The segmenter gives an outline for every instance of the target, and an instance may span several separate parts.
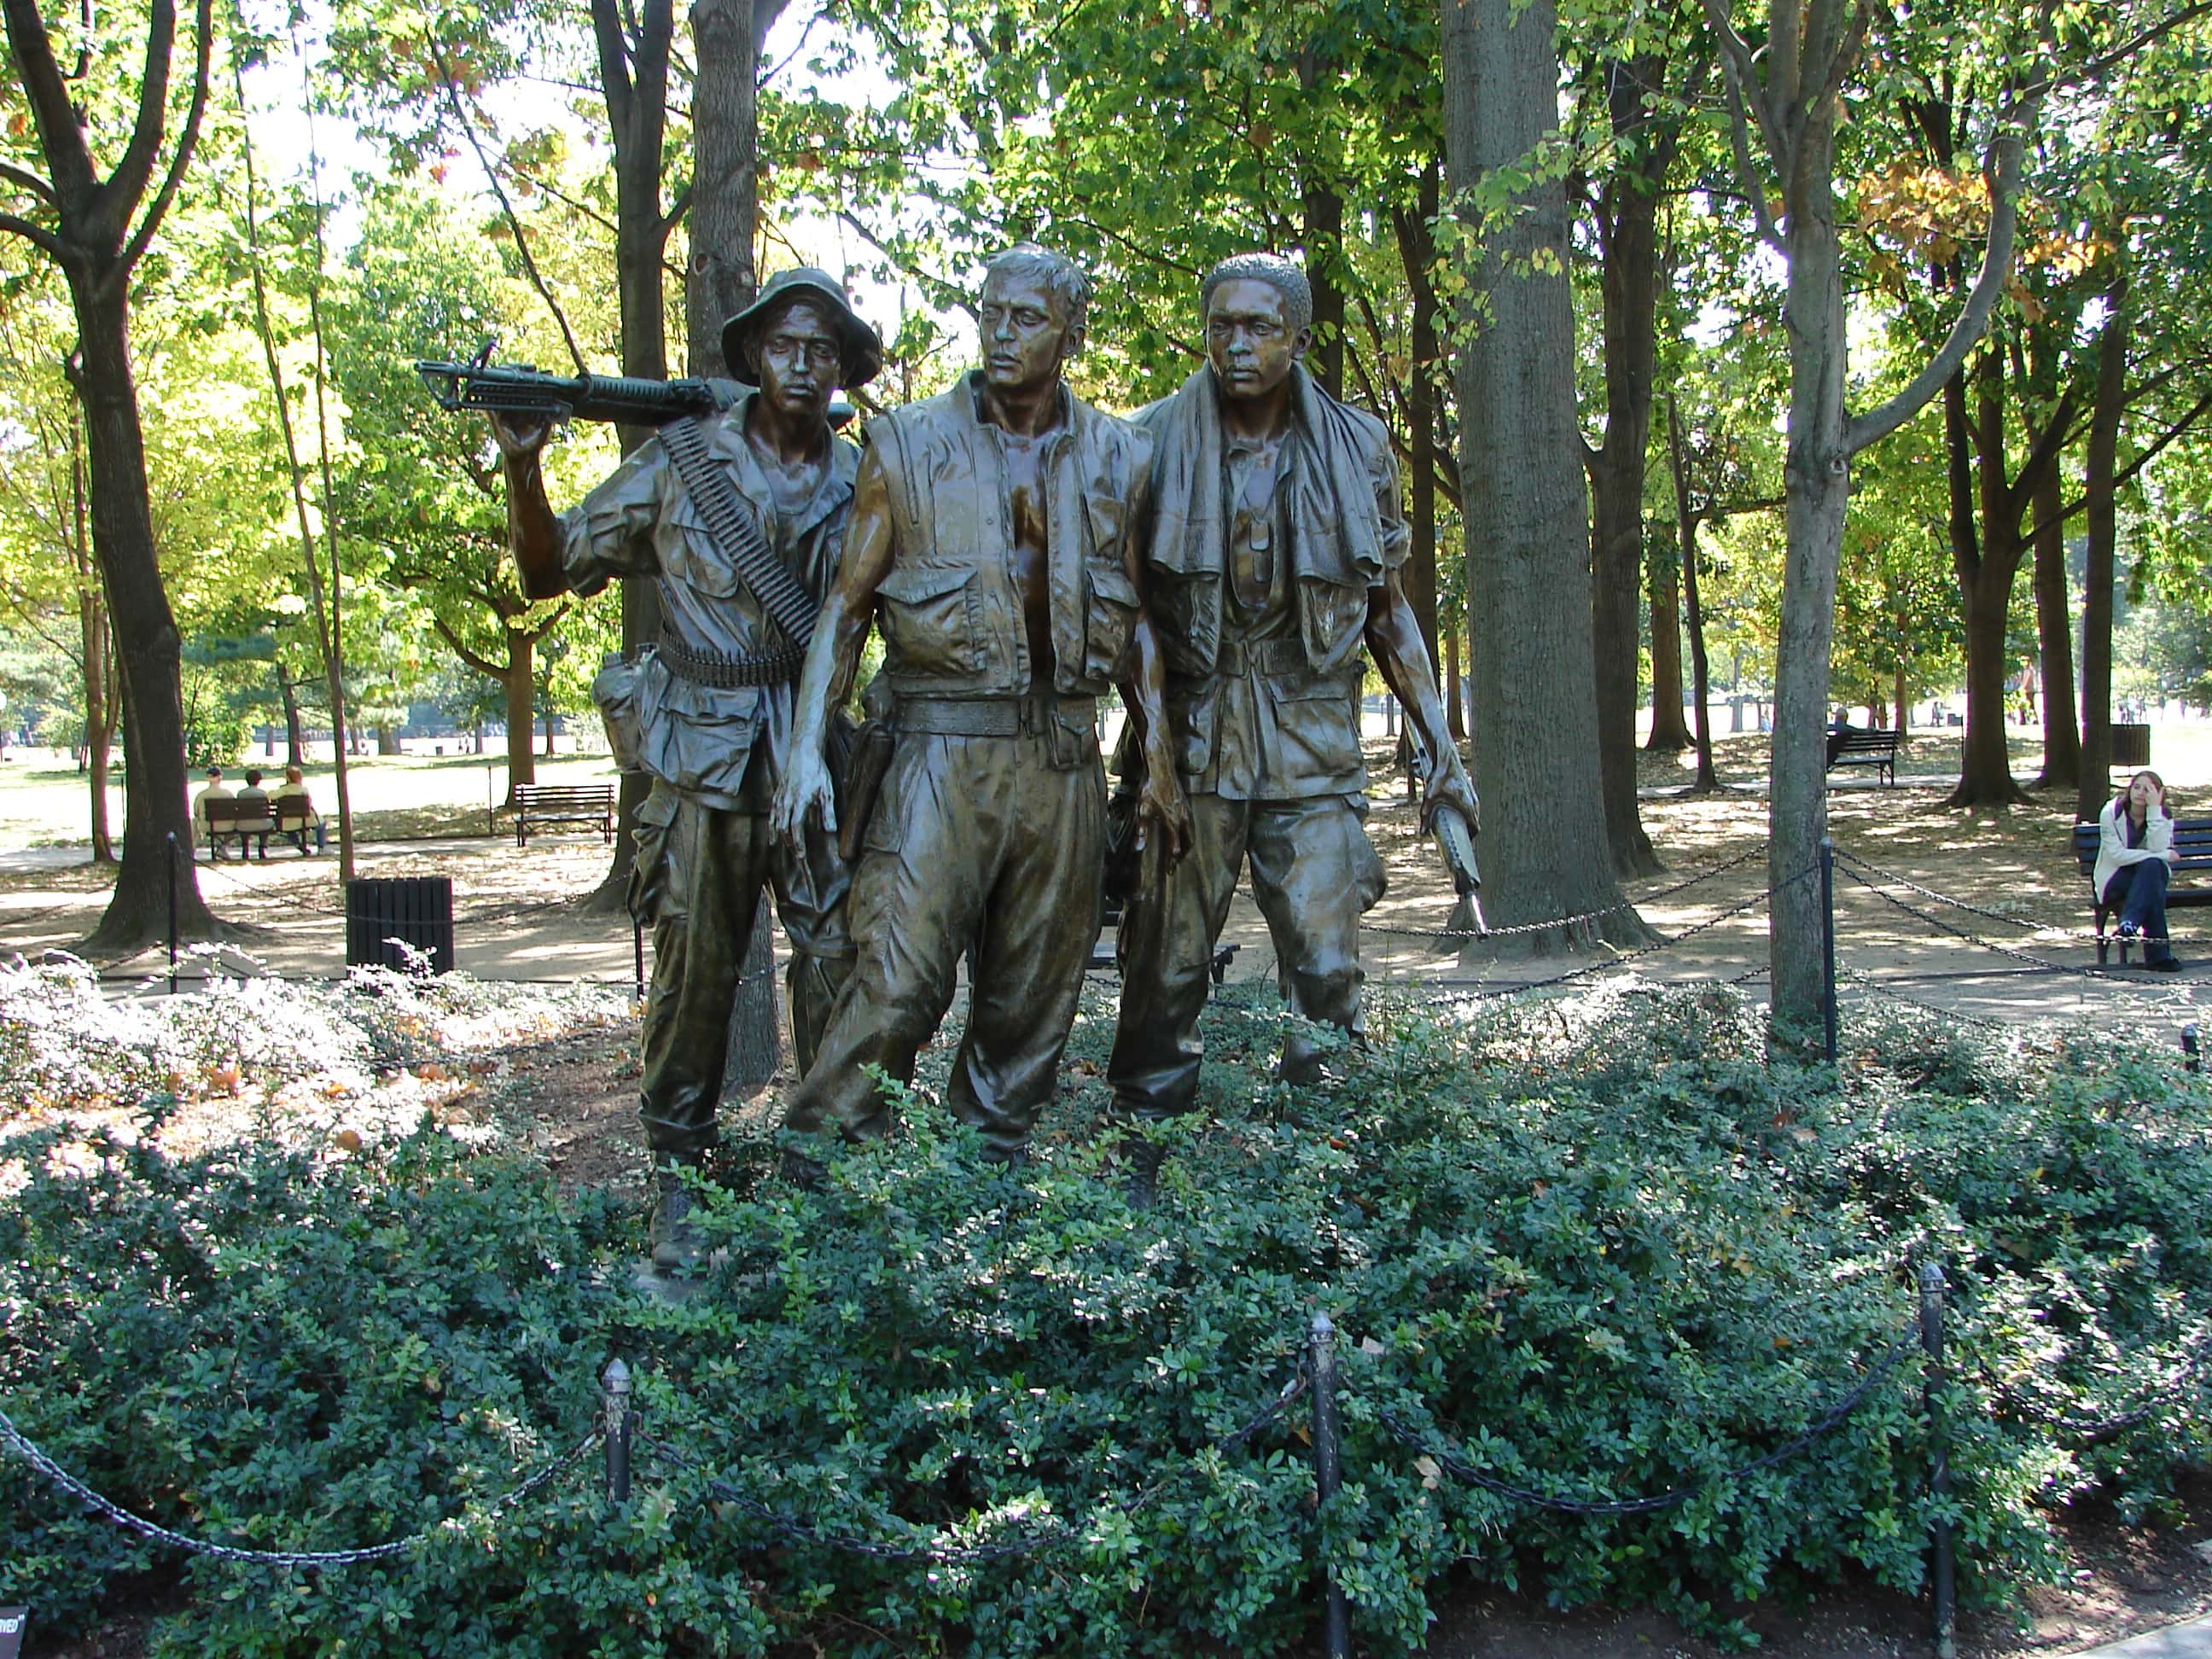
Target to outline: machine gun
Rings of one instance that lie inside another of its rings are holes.
[[[483,410],[558,422],[581,420],[658,427],[684,416],[709,416],[734,400],[708,380],[689,379],[667,381],[587,374],[561,378],[526,366],[491,364],[492,343],[489,342],[466,363],[420,359],[413,366],[436,402],[449,411]]]
[[[438,405],[450,411],[480,410],[557,422],[582,420],[658,428],[684,416],[708,416],[731,406],[746,389],[735,381],[691,378],[665,380],[597,375],[556,376],[526,366],[491,364],[492,343],[488,341],[475,357],[465,362],[418,359],[413,366]],[[839,398],[827,411],[833,428],[842,428],[854,417],[854,407]]]

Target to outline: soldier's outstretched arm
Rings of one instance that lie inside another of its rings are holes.
[[[508,540],[525,595],[533,600],[554,598],[568,589],[569,584],[562,569],[558,523],[544,488],[541,456],[552,431],[552,422],[540,418],[492,413],[489,417],[505,472]]]
[[[836,577],[815,627],[797,695],[791,752],[772,809],[772,828],[783,839],[799,844],[810,817],[818,818],[826,832],[836,833],[833,784],[824,744],[831,715],[851,693],[878,589],[892,568],[896,550],[888,483],[875,450],[865,452],[855,483],[854,501]]]
[[[1384,680],[1399,700],[1425,750],[1423,829],[1429,829],[1437,806],[1447,802],[1459,808],[1473,829],[1480,829],[1480,806],[1453,740],[1423,637],[1402,587],[1398,568],[1387,568],[1382,583],[1370,590],[1364,640]]]

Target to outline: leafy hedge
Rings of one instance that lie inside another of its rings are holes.
[[[726,1253],[710,1292],[664,1305],[627,1289],[635,1223],[602,1199],[564,1200],[527,1159],[423,1130],[342,1157],[241,1145],[185,1157],[48,1129],[0,1147],[25,1186],[0,1224],[0,1406],[103,1491],[191,1531],[322,1548],[429,1528],[431,1541],[398,1562],[318,1576],[193,1562],[161,1650],[179,1654],[767,1654],[802,1638],[840,1654],[1277,1654],[1311,1632],[1322,1556],[1335,1560],[1364,1641],[1387,1653],[1417,1648],[1442,1574],[1541,1589],[1559,1603],[1652,1601],[1727,1637],[1726,1604],[1856,1567],[1915,1590],[1929,1518],[1917,1361],[1898,1364],[1837,1429],[1781,1467],[1723,1478],[1814,1422],[1906,1332],[1914,1252],[1940,1251],[1955,1286],[1954,1512],[1980,1589],[2057,1569],[2051,1506],[2094,1481],[2141,1504],[2203,1448],[2212,1097],[2167,1054],[2089,1034],[1989,1039],[1912,1016],[1855,1019],[1839,1079],[1767,1056],[1754,1015],[1731,995],[1629,988],[1458,1018],[1391,1009],[1373,1053],[1339,1055],[1336,1086],[1299,1093],[1263,1081],[1278,1018],[1255,999],[1224,996],[1209,1015],[1208,1119],[1176,1131],[1156,1210],[1127,1208],[1111,1137],[1091,1129],[1107,1021],[1087,1018],[1070,1056],[1078,1086],[1040,1161],[1007,1175],[927,1102],[909,1101],[900,1139],[836,1158],[819,1193],[775,1180],[773,1145],[733,1146],[707,1223]],[[15,1465],[0,1470],[0,1600],[32,1601],[46,1626],[92,1617],[114,1585],[166,1559],[58,1501]],[[480,1504],[573,1443],[591,1421],[597,1368],[617,1352],[638,1368],[648,1448],[629,1511],[611,1513],[580,1475],[496,1521]],[[1215,1443],[1276,1395],[1320,1306],[1342,1332],[1346,1487],[1316,1515],[1300,1406],[1231,1451]],[[1620,1518],[1543,1511],[1461,1483],[1382,1425],[1385,1410],[1516,1485],[1591,1498],[1701,1486],[1671,1511]],[[935,1564],[835,1548],[825,1534],[941,1553]]]

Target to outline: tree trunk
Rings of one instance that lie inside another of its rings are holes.
[[[1449,728],[1455,740],[1464,741],[1467,738],[1461,665],[1460,630],[1455,623],[1448,623],[1442,629],[1443,675]]]
[[[2058,467],[2046,469],[2033,495],[2029,514],[2037,525],[2033,549],[2033,583],[2037,611],[2044,702],[2045,758],[2035,787],[2076,789],[2081,777],[2081,746],[2075,696],[2071,611],[2067,577],[2064,525],[2062,519],[2063,482]]]
[[[672,0],[646,0],[634,9],[637,35],[633,42],[624,27],[625,8],[616,0],[591,0],[593,33],[615,156],[617,281],[623,372],[628,377],[659,380],[666,378],[665,317],[661,266],[673,221],[664,214],[661,198],[670,57],[674,27]],[[619,787],[617,827],[608,873],[584,905],[591,914],[617,913],[624,908],[634,857],[635,815],[649,790],[649,780],[641,773],[625,773]],[[632,657],[659,637],[659,593],[653,577],[624,577],[619,582],[623,649]],[[625,453],[646,440],[648,429],[625,426],[619,432]]]
[[[1607,848],[1598,770],[1589,593],[1589,529],[1578,465],[1565,185],[1556,179],[1530,185],[1499,224],[1473,223],[1481,250],[1469,286],[1487,307],[1479,330],[1460,352],[1457,374],[1474,724],[1478,733],[1545,732],[1544,743],[1479,742],[1474,772],[1486,808],[1488,886],[1494,921],[1509,925],[1606,910],[1595,922],[1528,936],[1533,948],[1548,952],[1598,938],[1640,945],[1653,936],[1623,900]],[[1468,0],[1443,9],[1447,162],[1452,194],[1466,200],[1494,170],[1518,166],[1557,122],[1557,10],[1553,0]]]
[[[1441,678],[1440,624],[1437,609],[1438,567],[1436,497],[1437,373],[1441,358],[1437,328],[1438,307],[1430,270],[1435,257],[1431,225],[1440,208],[1442,161],[1431,157],[1420,175],[1413,211],[1394,209],[1393,222],[1397,247],[1412,298],[1407,404],[1409,443],[1411,550],[1405,571],[1405,591],[1429,652],[1432,673]]]
[[[1345,293],[1341,259],[1344,203],[1333,178],[1310,176],[1302,191],[1304,264],[1313,294],[1315,339],[1305,365],[1331,397],[1343,396]]]
[[[1698,517],[1690,506],[1685,444],[1676,403],[1670,396],[1668,410],[1669,464],[1676,509],[1678,546],[1675,568],[1679,570],[1686,605],[1692,668],[1692,700],[1697,767],[1693,789],[1698,793],[1720,788],[1714,762],[1709,702],[1710,675],[1699,594],[1697,561]],[[1732,696],[1732,710],[1740,730],[1741,702]],[[1740,659],[1735,672],[1740,680]]]
[[[397,730],[388,725],[379,725],[375,729],[376,753],[380,757],[392,757],[400,755],[402,750]]]
[[[687,360],[695,376],[729,374],[721,349],[722,325],[755,301],[758,284],[755,252],[758,194],[757,54],[779,0],[707,0],[691,11],[697,65],[692,113],[698,167],[691,209],[691,257],[687,294]],[[781,1057],[769,905],[764,894],[756,901],[749,950],[729,1018],[724,1093],[740,1097],[756,1093],[773,1078]]]
[[[506,804],[511,808],[515,805],[515,787],[536,782],[533,742],[534,708],[533,637],[526,633],[510,629],[507,633],[508,659],[502,678],[506,707],[506,741],[509,788]]]
[[[753,302],[759,285],[754,252],[757,207],[757,73],[752,0],[698,0],[690,11],[696,64],[693,110],[695,181],[690,215],[691,248],[686,283],[686,327],[690,373],[696,376],[720,376],[730,372],[721,356],[720,337],[723,323]]]
[[[1893,689],[1896,713],[1896,726],[1900,740],[1907,735],[1910,724],[1908,696],[1909,692],[1907,671],[1901,661],[1894,672]]]
[[[1682,568],[1675,557],[1654,556],[1649,562],[1650,648],[1652,668],[1652,724],[1644,747],[1653,752],[1675,754],[1694,744],[1686,712],[1681,629]]]
[[[1807,119],[1798,142],[1787,216],[1789,263],[1786,310],[1792,372],[1787,452],[1784,590],[1778,635],[1771,771],[1769,854],[1771,1009],[1776,1036],[1786,1043],[1810,1043],[1823,1013],[1825,918],[1814,872],[1826,836],[1826,730],[1838,572],[1849,495],[1849,453],[1845,440],[1846,337],[1840,245],[1832,189],[1834,138],[1832,114]]]
[[[1947,441],[1950,447],[1953,559],[1964,604],[1966,700],[1960,781],[1947,799],[1947,805],[2008,807],[2028,799],[2011,774],[2004,691],[2006,646],[2014,580],[2027,550],[2021,535],[2021,495],[2008,480],[2004,437],[2004,356],[1999,350],[1984,350],[1975,378],[1979,431],[1969,434],[1963,372],[1945,387]],[[1969,514],[1978,494],[1979,538],[1961,532],[1962,495]],[[1965,487],[1970,467],[1963,449],[1971,435],[1973,445],[1972,490]]]
[[[92,863],[115,863],[107,795],[112,747],[120,712],[112,628],[93,544],[82,423],[71,422],[70,552],[77,594],[84,710],[83,750],[89,776],[89,838]]]
[[[1609,848],[1617,872],[1631,878],[1662,868],[1639,817],[1634,726],[1638,702],[1644,477],[1656,357],[1657,297],[1662,285],[1656,208],[1674,145],[1651,129],[1647,98],[1661,67],[1648,57],[1609,64],[1605,73],[1613,129],[1631,145],[1611,168],[1595,211],[1602,258],[1600,275],[1606,397],[1606,434],[1601,448],[1585,452],[1592,516],[1591,595],[1600,769]]]
[[[228,932],[208,909],[199,892],[192,857],[195,837],[187,796],[180,685],[180,640],[160,572],[150,517],[143,435],[128,345],[127,280],[119,270],[96,277],[72,269],[70,277],[79,331],[79,359],[72,377],[85,415],[93,544],[100,565],[119,659],[126,762],[124,852],[111,901],[86,948],[104,954],[135,951],[165,937],[173,860],[178,935],[200,940]]]
[[[296,686],[281,657],[276,665],[280,697],[285,722],[289,766],[305,766],[305,748]]]
[[[2125,282],[2118,286],[2100,338],[2096,386],[2085,455],[2085,518],[2087,541],[2081,689],[2083,727],[2076,804],[2077,819],[2094,822],[2110,797],[2112,639],[2117,538],[2117,448],[2126,399],[2126,373],[2131,322]]]

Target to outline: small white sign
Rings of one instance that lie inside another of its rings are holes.
[[[0,1608],[0,1659],[17,1659],[24,1635],[27,1628],[28,1609],[24,1607]]]

